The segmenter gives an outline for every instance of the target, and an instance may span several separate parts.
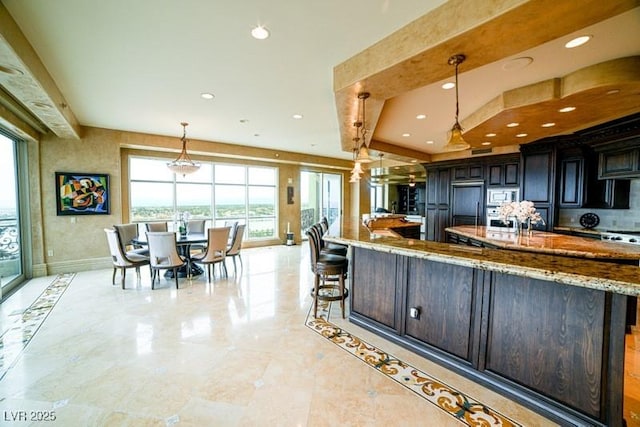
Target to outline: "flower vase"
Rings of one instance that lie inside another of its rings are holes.
[[[183,222],[179,227],[179,231],[181,236],[186,236],[188,233],[188,229],[186,223]]]

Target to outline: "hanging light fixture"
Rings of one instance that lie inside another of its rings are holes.
[[[353,183],[355,182],[359,182],[362,174],[364,173],[362,169],[361,164],[357,159],[358,150],[359,144],[359,137],[353,138],[354,143],[353,154],[354,164],[354,168],[350,171],[351,175],[349,182]],[[355,122],[354,125],[355,127]]]
[[[173,172],[177,174],[181,174],[184,176],[191,173],[195,172],[200,168],[200,164],[193,161],[189,156],[186,149],[186,145],[187,141],[186,136],[186,127],[189,123],[183,122],[181,124],[183,127],[183,135],[181,139],[182,145],[182,149],[180,154],[173,162],[167,163],[167,167]]]
[[[456,101],[456,109],[455,122],[450,132],[449,140],[443,149],[446,151],[458,151],[470,148],[470,145],[462,138],[462,128],[459,121],[458,82],[458,66],[467,58],[462,54],[458,54],[450,57],[448,61],[448,65],[455,65],[455,79]]]
[[[361,113],[354,124],[356,127],[356,133],[361,135],[360,139],[361,143],[358,148],[358,151],[356,160],[362,163],[369,163],[373,161],[369,155],[368,149],[366,143],[366,124],[365,103],[366,99],[371,95],[367,92],[361,92],[357,94],[360,101],[359,107],[359,113]]]

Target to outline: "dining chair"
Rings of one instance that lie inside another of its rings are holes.
[[[189,234],[196,233],[205,234],[205,229],[206,219],[192,219],[187,222],[187,229]],[[190,247],[190,251],[195,253],[204,252],[206,247],[204,244],[192,244]]]
[[[234,220],[225,220],[224,225],[224,227],[230,227],[231,229],[229,237],[228,246],[230,246],[236,234],[238,223],[238,221]]]
[[[189,258],[183,256],[178,253],[176,241],[176,233],[172,232],[146,232],[149,251],[149,259],[152,272],[152,288],[154,290],[155,280],[159,270],[173,270],[173,275],[175,279],[176,289],[178,289],[178,268],[187,266],[188,276],[190,279],[190,271],[191,271]]]
[[[147,232],[167,232],[168,230],[168,226],[166,222],[156,222],[152,223],[147,223],[145,224]]]
[[[206,265],[208,280],[213,281],[213,273],[215,273],[215,264],[220,263],[224,271],[225,277],[228,277],[226,266],[224,262],[226,255],[228,237],[230,232],[230,227],[217,227],[208,229],[208,234],[207,247],[205,252],[198,254],[192,255],[192,262]]]
[[[231,257],[233,261],[234,265],[234,274],[236,274],[236,263],[235,258],[237,257],[239,258],[241,267],[242,267],[242,261],[240,253],[243,238],[246,224],[239,224],[236,229],[234,237],[231,243],[227,248],[226,257]]]
[[[115,285],[115,278],[116,272],[119,268],[121,271],[121,285],[122,289],[125,289],[126,270],[129,268],[135,268],[137,275],[139,281],[140,279],[140,267],[146,265],[150,265],[150,260],[148,256],[136,253],[123,251],[123,246],[116,230],[105,228],[104,230],[106,234],[112,260],[113,266],[112,284]]]
[[[134,253],[143,255],[148,256],[149,253],[148,248],[137,245],[132,242],[137,237],[139,233],[138,229],[138,225],[134,223],[128,224],[116,224],[112,226],[118,234],[122,250],[126,253]]]

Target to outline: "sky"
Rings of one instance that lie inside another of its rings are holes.
[[[14,210],[16,205],[15,182],[15,166],[13,141],[0,134],[0,182],[2,182],[2,191],[0,191],[0,210],[5,210],[9,209]]]

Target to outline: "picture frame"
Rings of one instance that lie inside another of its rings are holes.
[[[106,215],[110,214],[110,192],[109,175],[101,173],[55,172],[56,210],[58,216],[71,215]]]

